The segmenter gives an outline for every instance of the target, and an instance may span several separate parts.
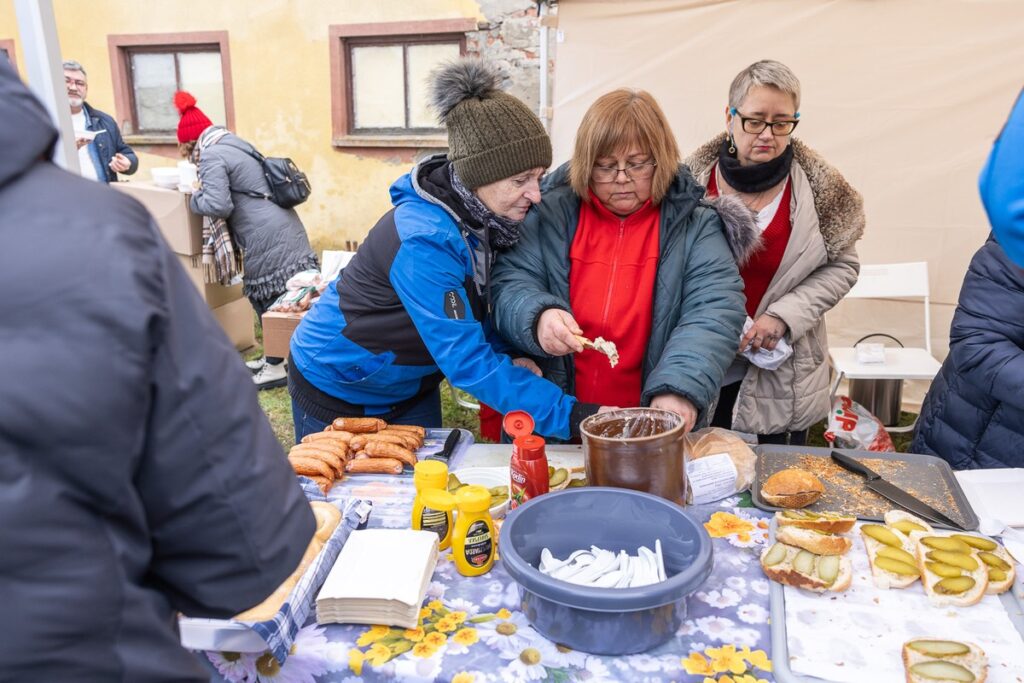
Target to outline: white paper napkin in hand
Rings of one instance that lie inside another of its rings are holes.
[[[770,351],[762,347],[759,351],[755,352],[750,344],[741,352],[750,362],[759,367],[766,370],[772,371],[778,368],[793,352],[791,345],[783,338],[779,339],[774,349]],[[748,316],[744,325],[741,335],[745,335],[753,324],[753,320]]]

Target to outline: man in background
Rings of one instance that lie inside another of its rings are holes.
[[[134,174],[138,167],[138,159],[132,148],[125,143],[113,118],[85,102],[88,94],[88,80],[84,67],[77,61],[70,60],[63,63],[64,76],[76,138],[82,177],[106,183],[116,182],[118,173],[129,175]]]

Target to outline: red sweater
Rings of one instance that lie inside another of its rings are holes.
[[[763,247],[739,270],[744,283],[744,292],[746,296],[746,313],[753,318],[780,265],[792,231],[790,212],[791,202],[791,183],[787,180],[779,206],[772,220],[762,233]],[[717,188],[716,169],[712,169],[707,188],[708,197],[717,197],[719,193]]]
[[[576,397],[583,402],[622,407],[639,407],[642,389],[642,367],[652,323],[655,278],[658,267],[660,210],[648,202],[624,220],[609,211],[591,194],[591,202],[582,202],[577,229],[570,250],[569,294],[572,311],[585,336],[592,339],[599,336],[616,343],[620,358],[615,368],[610,368],[607,356],[588,349],[575,355]]]

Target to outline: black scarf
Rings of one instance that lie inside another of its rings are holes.
[[[789,175],[794,154],[792,144],[788,145],[785,151],[776,158],[768,162],[747,166],[741,166],[735,155],[729,153],[730,140],[728,136],[722,143],[719,152],[719,162],[718,167],[723,177],[730,187],[741,193],[749,194],[762,192],[780,183]]]
[[[484,227],[489,242],[488,247],[499,249],[509,249],[518,242],[521,222],[508,219],[494,213],[469,189],[462,182],[455,170],[454,164],[449,164],[449,171],[451,184],[459,198],[472,218]]]

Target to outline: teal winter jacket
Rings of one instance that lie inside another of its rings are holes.
[[[736,353],[745,316],[743,286],[737,264],[757,242],[757,232],[750,212],[733,198],[728,198],[722,215],[703,199],[704,189],[682,165],[660,206],[660,253],[654,290],[653,320],[643,366],[642,405],[648,405],[658,394],[673,393],[689,399],[699,411],[698,426],[707,423],[725,372]],[[573,355],[553,357],[542,351],[536,336],[537,319],[545,309],[558,308],[569,311],[569,254],[578,224],[581,202],[569,184],[567,163],[546,179],[541,203],[532,209],[522,228],[518,245],[499,256],[493,275],[494,324],[502,336],[535,359],[547,378],[572,395],[575,391]]]

